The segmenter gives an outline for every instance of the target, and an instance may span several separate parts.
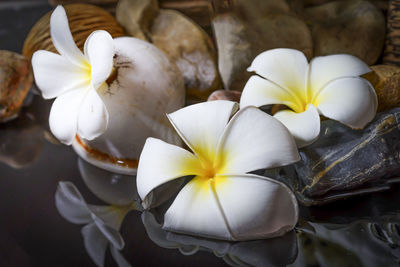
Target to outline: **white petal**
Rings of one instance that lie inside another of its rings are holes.
[[[210,184],[211,180],[203,177],[196,176],[181,190],[171,206],[167,211],[164,217],[163,229],[175,232],[198,235],[208,237],[222,239],[231,239],[231,235],[228,229]]]
[[[300,148],[310,144],[315,141],[318,137],[320,132],[320,119],[319,114],[317,110],[313,105],[309,105],[308,109],[304,112],[300,113],[296,113],[290,110],[283,110],[276,113],[274,117],[283,123],[289,130],[294,137],[297,145]]]
[[[238,112],[229,123],[219,145],[218,154],[221,161],[221,170],[223,174],[244,173],[265,168],[270,168],[289,164],[297,161],[300,159],[295,142],[292,136],[285,126],[276,119],[254,107],[246,107]]]
[[[245,86],[242,93],[240,101],[240,107],[243,108],[247,106],[254,106],[259,107],[264,105],[277,104],[282,104],[287,106],[295,110],[302,108],[302,102],[294,95],[288,90],[278,86],[268,80],[267,80],[255,75],[250,77]]]
[[[259,75],[301,96],[304,96],[307,80],[308,70],[309,66],[306,58],[302,52],[297,50],[284,48],[280,48],[276,49],[272,49],[259,54],[253,61],[251,65],[248,69],[248,71],[254,71]]]
[[[331,81],[343,77],[351,77],[358,76],[362,75],[371,71],[367,64],[358,58],[354,56],[345,54],[340,54],[336,55],[332,55],[313,58],[310,64],[310,76],[309,89],[315,94]]]
[[[48,99],[56,97],[68,90],[87,86],[89,82],[88,78],[82,70],[82,69],[73,64],[72,64],[63,57],[57,54],[43,50],[39,50],[34,53],[32,57],[32,66],[36,84],[41,91],[44,98]]]
[[[332,119],[337,120],[350,127],[359,129],[364,127],[369,122],[373,119],[376,113],[377,102],[376,95],[372,92],[373,88],[368,81],[362,78],[357,77],[355,78],[344,78],[335,80],[324,87],[316,99],[317,107],[320,113],[325,116]]]
[[[83,237],[84,243],[85,248],[90,257],[94,262],[98,266],[104,266],[104,262],[108,241],[94,223],[92,223],[85,226],[81,229],[81,233]]]
[[[86,96],[81,104],[78,117],[78,132],[79,136],[87,140],[92,140],[96,138],[102,134],[106,131],[108,125],[109,115],[107,110],[102,100],[94,89],[90,89]]]
[[[169,118],[174,127],[185,142],[197,155],[205,160],[212,162],[215,156],[215,150],[221,135],[227,124],[231,115],[237,110],[237,103],[229,101],[219,100],[217,101],[205,102],[186,107],[168,115]]]
[[[88,57],[91,68],[91,78],[93,87],[96,89],[108,78],[111,72],[113,67],[114,47],[114,42],[111,36],[108,32],[102,30],[91,32],[84,45],[85,55]]]
[[[70,145],[75,137],[77,132],[78,120],[78,115],[80,108],[82,102],[88,89],[82,89],[80,88],[71,90],[57,97],[53,104],[50,112],[49,121],[50,128],[52,132],[58,140],[65,144]]]
[[[75,185],[70,182],[59,182],[55,196],[55,202],[58,212],[67,220],[73,223],[79,224],[88,223],[92,221],[91,216],[91,212],[82,196],[78,190]]]
[[[76,45],[74,41],[68,24],[68,20],[67,16],[63,7],[59,5],[53,12],[50,19],[50,32],[53,44],[59,53],[68,60],[76,65],[81,67],[85,67],[87,60],[79,49]]]
[[[202,170],[198,159],[191,153],[179,147],[167,143],[161,140],[153,138],[148,138],[140,156],[137,174],[137,187],[139,195],[144,202],[150,192],[159,186],[177,178],[189,175],[194,175]]]
[[[297,222],[298,216],[298,208],[296,198],[289,188],[283,184],[270,178],[254,175],[234,175],[236,176],[218,177],[215,178],[215,190],[222,209],[225,215],[232,234],[235,240],[243,240],[258,239],[279,236],[294,228]]]

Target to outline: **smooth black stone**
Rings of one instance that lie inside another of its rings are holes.
[[[362,194],[389,189],[391,183],[397,181],[400,174],[400,107],[377,114],[374,120],[362,130],[354,130],[336,121],[328,120],[321,123],[320,137],[315,143],[300,150],[301,161],[293,165],[282,169],[278,178],[288,184],[296,194],[300,202],[306,205],[315,205],[322,204],[353,195]]]

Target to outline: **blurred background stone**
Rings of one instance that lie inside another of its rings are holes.
[[[4,122],[16,118],[31,87],[33,82],[33,77],[30,62],[26,57],[10,51],[0,50],[0,122]]]
[[[376,66],[371,66],[372,72],[365,74],[363,77],[367,79],[373,86],[376,92],[378,99],[378,111],[383,111],[399,105],[400,103],[400,67],[389,65],[374,65]]]
[[[344,53],[351,54],[358,57],[370,65],[375,64],[382,53],[385,37],[385,19],[381,11],[368,1],[356,0],[348,1],[334,1],[321,5],[305,9],[303,16],[304,19],[310,27],[314,43],[314,56],[320,56],[332,54]]]

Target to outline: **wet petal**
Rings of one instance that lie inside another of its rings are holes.
[[[73,39],[68,23],[68,19],[65,11],[63,7],[59,5],[53,12],[50,18],[50,32],[53,44],[59,53],[68,60],[76,65],[81,67],[85,67],[87,60],[79,49],[76,45]]]
[[[88,77],[82,71],[82,69],[72,64],[63,57],[57,54],[42,50],[34,52],[32,59],[32,66],[36,84],[41,91],[44,98],[47,99],[53,98],[58,96],[69,90],[87,86],[89,83]]]
[[[373,119],[376,113],[377,102],[376,95],[371,91],[374,90],[368,81],[362,78],[356,77],[354,78],[345,78],[334,80],[322,89],[315,102],[320,113],[321,114],[327,117],[338,121],[352,128],[360,129]]]
[[[118,249],[122,249],[123,248],[125,244],[123,239],[121,235],[117,229],[109,225],[102,220],[98,217],[92,215],[95,225],[96,225],[107,240]]]
[[[89,89],[77,89],[71,90],[57,97],[53,104],[50,112],[49,121],[50,128],[52,132],[58,140],[65,144],[70,145],[75,137],[77,132],[78,120],[78,116],[81,104],[88,90]]]
[[[108,125],[109,115],[107,110],[102,100],[99,96],[95,90],[91,89],[87,94],[84,99],[80,107],[78,119],[78,132],[79,136],[87,140],[92,140],[99,136],[106,131]]]
[[[339,54],[337,55],[333,55],[317,57],[313,59],[310,64],[310,77],[309,88],[314,94],[321,90],[327,83],[335,79],[343,77],[353,77],[362,75],[371,71],[367,64],[358,58],[354,56],[345,54]]]
[[[287,89],[296,94],[300,97],[304,95],[306,86],[308,71],[308,63],[306,58],[302,52],[297,50],[284,48],[280,48],[276,49],[272,49],[259,54],[253,61],[251,65],[248,69],[248,71],[254,71],[259,75],[277,84],[282,87]]]
[[[231,174],[234,173],[244,173],[260,169],[277,167],[293,163],[300,159],[293,137],[284,125],[276,119],[254,107],[246,107],[238,112],[229,123],[219,145],[218,152],[220,164],[215,164],[223,169],[217,173]]]
[[[297,145],[300,148],[310,144],[315,141],[318,137],[320,132],[320,119],[319,114],[316,108],[311,104],[306,111],[301,113],[296,113],[289,110],[285,110],[277,112],[274,117],[283,123],[289,130],[294,137]]]
[[[193,152],[206,161],[212,162],[215,157],[215,151],[221,135],[227,124],[231,115],[237,110],[237,105],[235,102],[220,100],[191,105],[168,115],[169,118],[174,127],[186,144],[191,148]]]
[[[146,202],[146,198],[150,192],[159,186],[177,178],[189,175],[194,175],[201,172],[201,167],[198,159],[191,153],[179,147],[167,143],[161,140],[153,138],[148,138],[141,153],[139,163],[137,174],[137,187],[139,195],[144,202]]]
[[[293,229],[297,222],[298,216],[298,208],[296,198],[289,188],[283,184],[270,178],[254,175],[233,175],[235,176],[219,177],[215,177],[215,191],[232,233],[234,240],[245,240],[256,239],[279,236]],[[217,182],[219,179],[224,179],[220,182]]]
[[[210,183],[211,180],[203,177],[196,176],[182,189],[164,216],[164,222],[163,229],[176,232],[191,234],[214,238],[225,239],[231,239],[231,235],[225,221],[216,199]]]
[[[112,245],[110,245],[110,251],[113,258],[119,267],[127,267],[132,266],[124,257],[119,250]]]
[[[113,67],[114,47],[114,42],[110,34],[105,31],[101,30],[92,32],[87,39],[84,46],[85,54],[88,58],[91,68],[91,79],[93,87],[96,89],[108,78],[111,72]]]
[[[88,207],[84,199],[75,185],[70,182],[59,182],[55,196],[55,202],[58,212],[67,220],[73,223],[79,224],[88,223],[92,221],[91,216],[91,212]]]
[[[259,107],[264,105],[277,104],[282,104],[292,108],[293,109],[301,108],[301,102],[298,101],[295,96],[292,95],[291,92],[269,81],[258,76],[255,75],[250,77],[245,86],[242,93],[240,101],[240,107],[243,108],[247,106],[254,106]]]

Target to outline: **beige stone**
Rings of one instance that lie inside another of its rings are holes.
[[[172,10],[160,10],[158,15],[154,20],[151,29],[151,39],[154,45],[164,52],[168,57],[180,70],[184,78],[185,85],[188,96],[193,100],[206,100],[209,94],[213,91],[221,87],[220,79],[217,68],[216,51],[210,38],[199,26],[179,12]]]
[[[132,36],[140,39],[147,40],[149,36],[149,29],[152,21],[159,11],[158,4],[157,0],[119,0],[116,10],[116,18],[118,22],[122,25],[127,33]]]
[[[382,111],[387,110],[400,104],[400,67],[389,65],[377,65],[370,67],[373,71],[363,76],[373,85],[378,97],[378,111]]]
[[[10,51],[0,50],[0,122],[11,120],[17,116],[33,82],[33,77],[29,61],[26,57]]]
[[[305,53],[308,58],[312,58],[312,43],[311,34],[306,24],[301,20],[295,16],[287,14],[268,14],[263,17],[247,21],[232,13],[227,13],[216,16],[212,21],[218,50],[218,66],[225,89],[241,91],[251,74],[246,71],[255,57],[262,52],[270,49],[283,47],[297,49]]]
[[[368,1],[355,0],[349,1],[337,1],[331,2],[318,6],[305,9],[304,14],[304,19],[309,24],[314,42],[314,56],[344,53],[355,55],[370,65],[374,64],[382,53],[385,36],[385,20],[381,11]]]

